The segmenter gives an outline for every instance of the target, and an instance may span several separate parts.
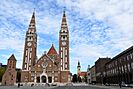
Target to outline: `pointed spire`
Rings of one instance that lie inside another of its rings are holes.
[[[31,25],[31,23],[35,23],[35,12],[33,12],[32,17],[30,23]]]
[[[62,20],[62,24],[67,24],[65,11],[65,8],[64,8]]]
[[[47,54],[49,55],[53,54],[57,54],[57,52],[54,47],[53,42],[52,45]]]
[[[78,60],[78,65],[80,65],[80,62]]]
[[[29,27],[34,28],[35,28],[35,9],[34,9],[31,19],[29,26]]]
[[[8,60],[15,60],[16,62],[16,59],[13,53]]]

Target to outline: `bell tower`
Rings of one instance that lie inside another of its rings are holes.
[[[28,31],[26,33],[25,43],[24,50],[23,58],[22,71],[22,75],[21,80],[26,82],[27,80],[27,82],[31,80],[30,79],[28,75],[28,71],[29,73],[31,69],[35,64],[36,60],[36,56],[37,44],[37,35],[36,31],[35,16],[35,12],[33,12],[33,14],[31,18],[30,25],[29,23]]]
[[[77,75],[79,75],[81,71],[80,70],[81,68],[79,60],[78,62],[77,71]]]
[[[64,10],[63,15],[61,26],[61,29],[59,35],[59,53],[61,60],[61,71],[68,70],[69,70],[69,32],[66,19],[65,11]]]
[[[69,32],[67,24],[65,11],[64,10],[63,14],[61,26],[61,29],[59,33],[59,51],[60,63],[60,67],[61,75],[60,82],[69,82],[70,81],[70,77],[69,64]]]

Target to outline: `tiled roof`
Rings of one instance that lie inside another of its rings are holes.
[[[15,60],[16,62],[16,59],[13,53],[8,60]]]
[[[53,43],[52,45],[47,54],[47,55],[56,54],[57,54],[57,51],[55,49]]]
[[[83,76],[87,75],[87,72],[82,72],[78,73],[79,76]]]

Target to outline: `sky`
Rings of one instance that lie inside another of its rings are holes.
[[[37,55],[39,59],[44,52],[44,51],[48,51],[52,44],[53,43],[57,51],[59,47],[59,31],[61,28],[61,22],[64,6],[66,10],[67,22],[69,30],[70,50],[70,70],[73,74],[77,72],[77,67],[78,61],[80,61],[81,67],[81,71],[86,71],[88,66],[88,65],[93,66],[98,58],[107,57],[114,57],[126,49],[132,46],[133,42],[133,0],[3,0],[0,3],[0,62],[7,65],[7,60],[13,53],[17,60],[17,68],[22,68],[22,64],[23,54],[25,39],[26,31],[28,30],[28,26],[30,22],[32,14],[35,8],[36,23],[37,35],[38,33]]]

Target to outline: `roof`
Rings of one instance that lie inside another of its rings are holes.
[[[31,19],[30,24],[33,23],[35,23],[35,12],[33,12]]]
[[[16,62],[16,59],[13,53],[8,60],[15,60]]]
[[[81,72],[77,74],[80,76],[86,76],[87,74],[87,72]]]
[[[110,61],[105,64],[107,64],[118,58],[131,51],[132,49],[133,51],[133,46],[130,47],[117,55],[110,60]]]
[[[62,25],[64,21],[65,24],[67,24],[66,21],[67,23],[66,19],[66,15],[64,10],[62,20]]]
[[[57,51],[55,49],[53,43],[47,54],[48,55],[57,54]]]
[[[99,58],[95,63],[95,64],[100,62],[101,61],[110,61],[112,59],[107,57],[105,58]]]
[[[81,67],[80,64],[79,60],[78,62],[78,66],[76,67]]]

